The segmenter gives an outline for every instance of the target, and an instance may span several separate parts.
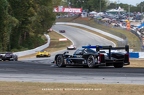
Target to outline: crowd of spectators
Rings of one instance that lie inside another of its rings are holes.
[[[127,31],[130,31],[138,36],[142,42],[143,50],[144,48],[144,13],[136,12],[133,13],[123,12],[108,13],[106,12],[97,12],[93,11],[88,13],[86,12],[84,12],[80,14],[78,13],[66,13],[58,16],[55,18],[60,18],[75,17],[89,17],[90,19],[94,19],[98,23],[108,26],[115,28],[126,29],[128,29],[127,27],[127,23],[128,21],[130,22],[130,26],[129,30]]]
[[[127,29],[127,30],[132,32],[138,36],[142,42],[143,49],[144,47],[144,13],[137,12],[136,14],[136,12],[132,13],[115,13],[115,14],[103,12],[98,13],[96,12],[92,12],[90,13],[89,13],[88,17],[90,17],[90,18],[95,20],[96,22],[97,20],[97,23],[103,24],[107,26],[109,26],[115,28]],[[129,30],[128,30],[127,26],[128,28],[127,24],[129,24],[126,22],[130,22]]]

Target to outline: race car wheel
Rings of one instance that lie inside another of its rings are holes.
[[[123,67],[123,63],[114,63],[114,67],[117,68],[122,68]]]
[[[87,59],[87,64],[89,68],[93,68],[95,65],[95,59],[93,55],[89,55]]]
[[[58,55],[56,59],[56,65],[59,67],[66,67],[66,65],[64,63],[64,59],[62,55]]]
[[[18,61],[17,58],[14,58],[13,61]]]

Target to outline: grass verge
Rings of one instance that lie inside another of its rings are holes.
[[[59,41],[60,38],[64,38],[64,36],[61,36],[63,35],[57,33],[53,31],[51,32],[48,33],[48,34],[50,37],[51,42],[50,43],[49,47],[45,49],[47,51],[51,53],[59,50],[66,49],[66,47],[72,44],[73,43],[69,40],[65,41]],[[37,55],[35,53],[30,55],[19,57],[19,61],[20,60],[27,58],[33,58]]]
[[[90,32],[94,34],[98,35],[107,39],[113,42],[117,45],[117,40],[114,39],[110,37],[105,35],[91,30],[83,27],[78,26],[68,25],[71,26],[85,30],[88,32]]]
[[[0,95],[90,95],[88,94],[93,95],[143,95],[144,92],[143,87],[144,89],[144,85],[136,85],[118,84],[79,84],[61,83],[47,83],[29,82],[5,82],[1,81],[0,84]],[[47,51],[52,52],[66,48],[68,45],[72,44],[68,39],[68,41],[63,43],[58,41],[59,38],[63,38],[63,36],[54,32],[50,32],[49,35],[51,39],[51,41],[50,46],[45,50],[49,50]],[[143,65],[144,60],[138,59],[140,60],[130,59],[131,65],[128,66],[131,67],[144,67],[144,63]],[[83,28],[84,29],[90,32],[94,33],[103,37],[116,43],[117,42],[113,39],[101,34],[96,33],[87,29]],[[35,55],[36,54],[32,54],[32,55],[21,57],[18,59],[34,57]],[[80,28],[82,27],[77,27]]]
[[[54,32],[50,32],[49,35],[51,39],[51,42],[49,47],[44,50],[46,50],[50,52],[50,53],[60,50],[64,49],[71,44],[72,44],[70,40],[64,42],[60,42],[59,39],[60,38],[65,38],[63,36],[53,31]],[[134,59],[130,59],[130,63],[132,63],[126,67],[144,67],[144,63],[143,65],[144,59],[140,59],[138,60]],[[87,31],[103,37],[107,39],[112,41],[117,44],[117,41],[114,39],[104,35],[100,33],[95,32],[91,30],[81,27],[76,26],[72,26],[75,27],[80,28],[86,30]],[[19,56],[19,60],[27,58],[31,58],[35,57],[35,54],[31,54],[31,55],[20,57]]]
[[[144,92],[143,87],[144,89],[144,85],[136,85],[118,84],[81,84],[59,83],[42,83],[24,82],[0,82],[0,95],[143,95]]]
[[[117,40],[116,40],[112,38],[107,36],[100,33],[98,33],[94,31],[81,27],[77,26],[74,26],[70,25],[70,26],[79,28],[87,31],[95,34],[105,38],[113,42],[117,45]],[[143,65],[144,59],[140,59],[138,60],[134,59],[130,59],[130,63],[132,63],[126,67],[144,67],[144,63]]]
[[[79,17],[79,18],[72,20],[71,19],[73,18],[65,18],[57,19],[57,22],[71,22],[78,23],[90,26],[94,28],[96,28],[104,31],[118,36],[122,38],[126,37],[128,41],[128,43],[131,49],[133,49],[135,51],[140,51],[141,49],[141,42],[139,38],[134,34],[129,31],[121,29],[110,27],[112,26],[105,26],[97,23],[92,19],[87,18],[83,18]]]

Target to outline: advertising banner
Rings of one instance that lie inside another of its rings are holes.
[[[54,12],[64,12],[77,13],[82,13],[82,8],[69,8],[61,6],[56,7],[54,8]]]

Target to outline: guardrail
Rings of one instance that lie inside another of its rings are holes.
[[[15,54],[19,57],[28,55],[36,53],[38,51],[40,51],[48,47],[50,43],[50,39],[49,35],[45,34],[43,35],[45,35],[47,39],[47,43],[39,47],[29,50],[17,52],[13,53]]]
[[[114,38],[119,41],[123,41],[123,39],[114,35],[103,31],[92,27],[81,24],[77,23],[63,22],[57,22],[54,24],[58,24],[71,25],[78,26],[82,27],[87,28],[96,32],[104,34],[110,37]],[[144,52],[130,52],[130,58],[144,58]]]
[[[47,39],[47,43],[41,46],[34,49],[23,51],[13,53],[18,55],[18,57],[19,57],[28,55],[33,54],[37,51],[40,51],[48,47],[50,43],[50,39],[49,35],[45,34],[43,35],[45,35]],[[123,41],[121,40],[124,40],[114,35],[107,33],[105,33],[105,32],[98,29],[93,28],[88,26],[76,23],[68,23],[64,22],[60,22],[55,24],[59,24],[72,25],[79,26],[94,30],[97,32],[100,32],[106,35],[113,36],[113,38],[115,38],[117,40]],[[144,52],[130,52],[130,58],[144,58]]]

